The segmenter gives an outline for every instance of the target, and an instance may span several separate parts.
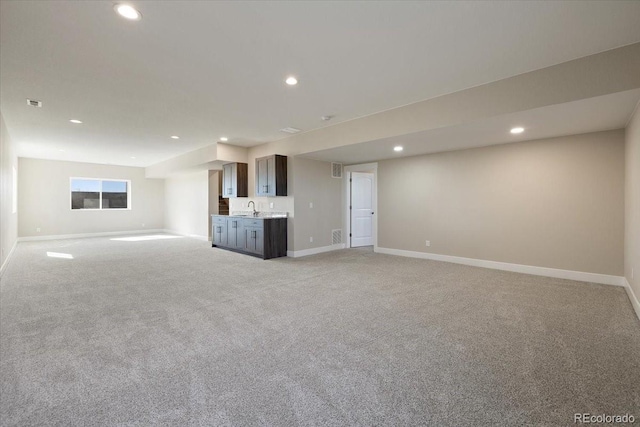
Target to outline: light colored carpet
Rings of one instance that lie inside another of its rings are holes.
[[[91,239],[20,243],[0,283],[0,323],[1,425],[60,425],[180,425],[288,426],[293,425],[435,425],[439,426],[570,425],[576,412],[640,415],[640,326],[623,288],[531,276],[437,262],[375,254],[367,250],[346,250],[298,259],[284,258],[266,261],[210,247],[208,243],[185,238],[153,241],[131,242]],[[46,251],[72,254],[75,259],[47,258]]]

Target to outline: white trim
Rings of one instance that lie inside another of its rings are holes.
[[[12,165],[12,201],[12,214],[16,214],[17,213],[18,205],[18,178],[17,165]]]
[[[70,211],[102,211],[100,212],[109,211],[131,211],[132,207],[131,180],[125,179],[97,178],[79,177],[70,177],[69,186],[69,207]],[[81,180],[85,180],[100,181],[101,184],[104,181],[127,182],[127,208],[107,208],[103,209],[102,204],[102,185],[100,185],[99,208],[89,209],[72,209],[73,201],[73,193],[72,184],[74,179]]]
[[[640,99],[636,104],[633,111],[627,120],[624,127],[626,129],[629,125],[634,117],[637,111],[639,111],[640,105]]]
[[[639,320],[640,320],[640,302],[635,294],[628,281],[626,278],[623,278],[624,282],[624,286],[631,303],[632,306]]]
[[[374,250],[377,248],[378,236],[378,175],[377,171],[379,163],[375,162],[371,163],[345,166],[343,170],[345,178],[343,187],[344,199],[344,210],[343,225],[345,245],[346,249],[351,247],[351,241],[350,236],[351,230],[350,226],[351,220],[350,215],[351,213],[349,208],[351,195],[351,172],[372,172],[374,176],[373,203],[374,214],[373,229],[373,242]]]
[[[332,251],[337,250],[344,249],[346,244],[343,243],[321,247],[297,251],[287,251],[287,256],[296,258],[301,257],[318,254]]]
[[[402,256],[448,262],[478,267],[508,271],[541,276],[596,283],[601,284],[619,286],[625,286],[625,277],[576,271],[533,266],[492,261],[437,254],[378,247],[374,249],[375,252],[392,255]]]
[[[18,240],[16,240],[13,245],[6,258],[4,262],[0,267],[0,277],[1,277],[9,263],[9,261],[15,250],[17,246],[18,242]]]
[[[375,170],[377,170],[378,166],[378,162],[373,162],[371,163],[361,164],[345,166],[344,169],[351,172],[367,172]]]
[[[42,241],[64,239],[87,238],[94,237],[113,236],[135,234],[158,233],[173,233],[163,229],[146,229],[144,230],[137,230],[123,231],[109,232],[87,233],[76,234],[56,235],[35,236],[21,237],[18,238],[18,242],[37,241]]]

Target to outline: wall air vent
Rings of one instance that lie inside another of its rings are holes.
[[[343,170],[342,165],[341,163],[333,163],[332,161],[331,166],[332,172],[331,174],[332,178],[342,178],[343,174]]]
[[[287,127],[279,130],[282,132],[288,133],[290,134],[294,134],[299,132],[302,130],[295,128],[291,127]]]
[[[40,101],[35,100],[27,99],[27,104],[28,106],[37,107],[39,108],[42,107],[42,102]]]
[[[340,229],[335,229],[337,230],[332,230],[332,244],[334,245],[341,244],[342,242],[342,230]]]

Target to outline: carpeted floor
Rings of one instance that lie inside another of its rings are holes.
[[[173,425],[179,426],[410,425],[458,426],[571,425],[575,413],[633,414],[640,420],[640,326],[623,288],[524,275],[445,263],[375,254],[368,250],[346,250],[296,259],[284,258],[267,261],[212,248],[205,242],[184,238],[148,241],[115,241],[108,238],[20,243],[0,283],[0,412],[2,426]],[[47,257],[47,251],[73,255],[73,259]]]

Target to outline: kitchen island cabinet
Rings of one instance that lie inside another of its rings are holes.
[[[238,215],[225,216],[217,215],[212,215],[212,247],[217,247],[267,259],[286,256],[287,248],[287,217],[281,217]]]

